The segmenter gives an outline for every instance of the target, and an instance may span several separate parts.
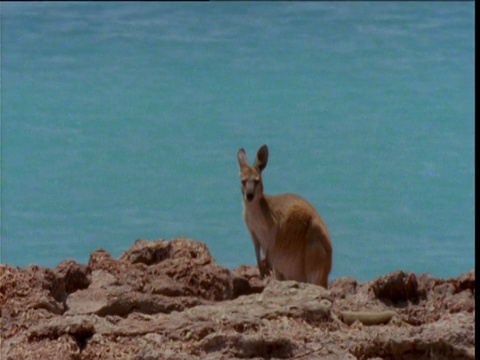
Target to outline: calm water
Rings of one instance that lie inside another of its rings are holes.
[[[364,281],[397,269],[450,277],[474,268],[474,2],[448,3],[411,2],[347,3],[7,3],[1,4],[1,47],[2,263],[24,266],[33,263],[52,267],[67,257],[86,264],[93,249],[104,248],[117,257],[138,238],[153,239],[186,236],[207,243],[217,262],[231,268],[244,264],[255,264],[254,249],[243,221],[236,152],[243,146],[252,161],[259,146],[269,144],[271,158],[263,177],[267,193],[296,192],[313,202],[329,227],[334,247],[334,264],[331,278],[353,276]]]

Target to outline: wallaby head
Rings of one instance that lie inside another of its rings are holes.
[[[258,151],[252,168],[248,163],[247,157],[244,148],[240,148],[237,154],[237,158],[240,168],[241,188],[244,200],[247,202],[251,202],[260,198],[263,194],[262,172],[266,167],[268,160],[268,149],[267,145],[263,145]]]

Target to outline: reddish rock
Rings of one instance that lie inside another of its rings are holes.
[[[466,290],[470,290],[474,295],[475,291],[475,274],[474,270],[472,270],[462,275],[457,279],[453,279],[454,285],[455,283],[456,292],[460,292]]]
[[[271,278],[261,279],[256,266],[241,266],[231,271],[217,264],[204,244],[183,238],[170,241],[138,241],[117,260],[102,249],[92,252],[88,266],[65,260],[53,270],[32,265],[23,269],[0,264],[1,350],[1,359],[224,359],[249,358],[356,359],[475,359],[475,272],[471,271],[454,279],[439,279],[426,274],[391,273],[368,282],[359,283],[353,278],[332,279],[328,290],[318,286],[290,281],[278,282]],[[390,315],[389,320],[379,323],[364,320],[372,315]]]
[[[64,302],[67,295],[65,289],[65,285],[62,279],[56,276],[54,270],[33,265],[28,266],[24,270],[6,265],[1,265],[1,285],[0,285],[2,304],[1,303],[2,317],[14,318],[30,309],[44,309],[49,312],[56,314],[61,314],[65,311]]]
[[[67,294],[73,293],[78,290],[87,288],[90,284],[91,279],[90,278],[91,270],[87,265],[79,264],[72,260],[65,260],[58,264],[54,271],[59,279],[65,284],[65,290]]]
[[[235,298],[242,295],[248,295],[262,292],[267,283],[269,279],[262,279],[259,272],[258,267],[246,266],[247,265],[242,265],[232,270],[233,282],[233,297]]]
[[[160,263],[168,259],[175,259],[192,263],[190,264],[205,265],[214,262],[206,244],[185,238],[176,238],[170,241],[160,240],[150,241],[139,239],[126,251],[122,254],[119,260],[134,263],[140,262],[149,265]]]
[[[118,279],[122,277],[127,273],[127,269],[129,264],[124,264],[113,258],[106,250],[102,249],[98,249],[91,254],[89,260],[88,267],[92,273],[94,270],[103,270],[113,275]],[[130,266],[130,273],[132,269]]]
[[[150,265],[155,264],[161,262],[166,259],[171,257],[171,250],[172,244],[164,240],[146,241],[148,240],[138,239],[127,251],[122,254],[119,260],[128,262],[132,264],[138,263],[142,263],[146,265]]]
[[[356,293],[358,283],[354,278],[350,277],[341,277],[330,282],[329,289],[334,297],[334,298],[343,299],[352,294]]]
[[[407,274],[402,271],[397,271],[395,272],[378,278],[372,283],[371,287],[376,297],[383,301],[398,305],[398,304],[407,302],[408,301],[414,303],[418,302],[420,298],[424,296],[424,294],[419,292],[418,282],[414,273]]]
[[[206,300],[218,301],[233,298],[233,286],[230,271],[226,268],[216,264],[205,244],[184,238],[178,238],[171,241],[159,240],[153,241],[137,240],[133,246],[121,255],[118,261],[126,265],[139,263],[147,266],[143,268],[144,275],[142,279],[142,292],[161,293],[171,296],[196,296]]]

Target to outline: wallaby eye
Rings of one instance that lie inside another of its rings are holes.
[[[245,186],[247,181],[248,180],[242,179],[241,182],[242,186]]]

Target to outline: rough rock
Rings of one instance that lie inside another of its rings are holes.
[[[248,295],[262,292],[267,282],[267,280],[261,278],[257,267],[242,265],[232,270],[233,282],[233,297],[235,298],[241,295]]]
[[[87,265],[79,264],[72,260],[64,260],[55,268],[55,272],[57,276],[65,285],[65,290],[66,294],[70,294],[80,289],[85,289],[90,285],[91,279],[91,270]]]
[[[0,303],[2,316],[1,329],[1,359],[227,359],[244,358],[353,359],[475,359],[475,274],[473,270],[453,279],[435,278],[428,274],[416,274],[399,271],[363,283],[349,277],[333,279],[328,290],[317,286],[289,281],[279,282],[270,278],[262,279],[256,267],[244,265],[231,271],[215,262],[205,244],[184,238],[151,241],[139,240],[116,260],[102,248],[93,252],[87,266],[70,260],[61,262],[54,270],[33,265],[23,269],[1,264]]]
[[[372,285],[372,289],[376,297],[385,302],[396,304],[403,303],[409,301],[414,303],[418,302],[420,298],[424,296],[423,292],[419,292],[418,282],[414,273],[407,274],[402,271],[398,271],[379,278]]]

